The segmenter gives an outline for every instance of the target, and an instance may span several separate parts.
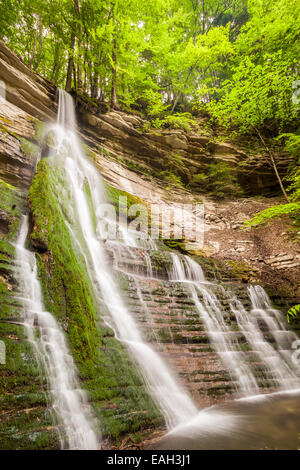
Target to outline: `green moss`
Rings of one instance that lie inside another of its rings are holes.
[[[146,204],[142,199],[127,192],[116,188],[111,186],[107,183],[105,183],[105,186],[108,198],[113,205],[117,208],[118,208],[119,204],[119,198],[122,197],[126,197],[127,199],[127,209],[128,209],[132,206],[130,205],[139,204],[146,205]]]
[[[185,244],[184,240],[174,239],[163,239],[163,242],[170,251],[177,250],[185,254],[188,252],[185,249]]]
[[[46,133],[47,128],[47,124],[43,122],[39,121],[35,121],[35,139],[39,142],[42,140]]]
[[[24,138],[19,138],[19,139],[21,143],[21,148],[24,153],[31,159],[34,160],[37,158],[40,151],[40,149],[38,146]]]
[[[118,215],[120,215],[120,198],[124,199],[126,197],[126,207],[122,208],[122,212],[126,210],[127,222],[128,223],[133,220],[137,217],[141,218],[142,224],[149,230],[151,226],[151,212],[147,203],[138,197],[127,192],[116,188],[111,186],[107,183],[105,183],[107,197],[110,202],[115,208]],[[138,205],[143,207],[142,211],[137,211],[136,215],[129,215],[128,212],[132,205]],[[121,204],[123,205],[123,201]]]
[[[37,254],[39,274],[42,283],[45,307],[59,320],[65,330],[72,354],[78,367],[82,386],[89,391],[90,398],[105,434],[116,440],[120,434],[144,429],[162,424],[162,419],[156,406],[150,398],[137,368],[122,345],[116,340],[111,329],[97,324],[101,315],[101,307],[96,300],[84,260],[74,247],[65,219],[69,220],[69,209],[70,195],[64,183],[64,170],[52,166],[52,158],[39,162],[36,174],[30,189],[29,198],[34,224],[31,236],[32,244],[43,252]],[[113,203],[118,204],[119,195],[128,196],[129,203],[141,201],[127,193],[108,187],[108,193]],[[91,199],[90,189],[86,185],[85,192],[88,200]]]
[[[244,262],[240,262],[229,260],[227,260],[226,263],[230,268],[230,273],[232,277],[234,277],[242,279],[249,279],[253,273],[251,268],[248,264]]]
[[[19,221],[20,211],[24,204],[24,200],[21,195],[14,187],[2,180],[0,180],[0,208],[6,215],[6,219],[8,222],[8,226],[9,228],[8,233],[5,237],[1,237],[0,243],[3,239],[5,244],[14,238],[18,230],[19,225]],[[1,244],[0,249],[1,251]]]

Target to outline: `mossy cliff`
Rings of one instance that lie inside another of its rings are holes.
[[[138,432],[162,424],[162,420],[156,407],[150,398],[136,367],[121,344],[115,339],[113,331],[106,327],[101,318],[101,307],[96,300],[83,258],[76,252],[65,220],[68,216],[68,202],[70,195],[63,184],[64,178],[64,170],[51,166],[51,159],[40,161],[29,194],[29,204],[32,212],[33,222],[31,237],[32,245],[37,251],[39,273],[42,284],[45,308],[53,313],[64,329],[75,361],[78,367],[82,387],[89,391],[90,399],[105,435],[117,441],[123,433]]]
[[[20,305],[16,299],[17,284],[14,275],[14,243],[19,227],[21,214],[27,205],[25,195],[0,179],[0,212],[1,216],[0,249],[0,339],[5,346],[6,354],[6,360],[4,364],[0,364],[0,449],[49,449],[58,447],[57,433],[53,424],[51,414],[47,406],[46,382],[45,378],[41,376],[36,359],[30,344],[27,340],[22,321]]]

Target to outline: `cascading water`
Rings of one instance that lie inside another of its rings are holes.
[[[224,364],[231,372],[238,384],[240,391],[248,394],[253,393],[258,391],[258,386],[249,366],[245,363],[244,354],[239,348],[239,344],[235,339],[235,334],[231,332],[229,326],[225,323],[224,312],[218,299],[207,283],[200,265],[187,256],[181,260],[176,254],[172,254],[173,262],[173,266],[169,277],[173,280],[187,283],[193,300],[201,318],[203,319],[211,341]],[[201,295],[202,301],[199,300]]]
[[[100,434],[98,432],[84,392],[79,387],[76,367],[69,350],[62,330],[52,315],[44,309],[40,284],[37,277],[37,267],[34,253],[26,249],[26,238],[29,230],[28,217],[24,216],[19,236],[15,246],[16,250],[16,269],[19,282],[20,299],[23,306],[24,324],[28,338],[37,354],[38,361],[45,372],[47,378],[50,396],[50,403],[57,417],[60,440],[62,449],[94,450],[99,449]]]
[[[249,293],[252,305],[251,313],[247,312],[240,301],[230,293],[229,305],[231,314],[236,318],[240,333],[244,336],[253,353],[257,356],[263,370],[264,377],[270,381],[277,387],[287,390],[300,387],[299,371],[291,360],[291,344],[297,337],[293,332],[287,331],[280,317],[280,312],[272,308],[268,297],[262,286],[250,286]],[[197,263],[187,256],[181,260],[177,255],[173,254],[173,265],[170,274],[170,279],[188,284],[193,299],[200,316],[204,321],[212,343],[222,360],[237,382],[239,390],[247,395],[259,392],[259,386],[251,367],[247,362],[247,355],[240,350],[238,342],[234,338],[237,332],[231,331],[225,321],[226,313],[220,302],[209,284],[205,280],[202,269]],[[274,345],[270,344],[265,338],[259,324],[260,319],[272,336]]]
[[[235,314],[240,328],[243,332],[248,342],[256,352],[260,359],[264,367],[266,374],[274,381],[275,385],[283,389],[288,390],[300,387],[299,368],[295,366],[290,356],[290,349],[293,342],[298,339],[295,333],[286,330],[285,326],[281,320],[279,312],[271,306],[270,301],[264,289],[260,286],[251,286],[249,289],[249,296],[251,300],[252,306],[251,312],[248,314],[241,303],[235,299],[232,305],[232,310]],[[263,324],[268,333],[273,337],[273,345],[265,340],[259,322]]]
[[[104,221],[110,226],[115,221],[103,213],[103,206],[107,202],[103,183],[97,170],[84,156],[79,139],[76,134],[76,121],[73,100],[68,94],[60,90],[58,120],[54,129],[57,140],[57,153],[65,155],[64,162],[67,183],[71,193],[72,225],[66,218],[66,224],[69,228],[75,244],[85,259],[87,268],[99,301],[106,305],[108,313],[104,320],[114,329],[116,337],[126,345],[139,365],[150,392],[163,412],[168,428],[180,427],[189,422],[198,415],[200,420],[205,418],[206,414],[198,410],[194,403],[178,383],[176,379],[160,356],[144,339],[141,329],[125,303],[120,293],[111,268],[111,263],[107,255],[107,248],[114,253],[114,268],[119,270],[118,261],[126,253],[128,259],[135,263],[143,259],[146,265],[146,275],[149,280],[155,277],[149,252],[156,249],[154,242],[145,240],[137,241],[132,233],[126,231],[122,225],[118,225],[119,239],[103,239],[101,228]],[[267,341],[261,336],[256,336],[258,325],[255,319],[255,311],[259,311],[274,337],[275,341],[287,335],[277,313],[270,314],[266,299],[258,289],[250,290],[253,307],[251,314],[247,313],[237,299],[233,295],[228,303],[230,315],[235,316],[239,328],[238,332],[231,330],[222,304],[214,290],[215,284],[206,281],[200,266],[190,258],[172,255],[173,264],[169,274],[170,282],[186,284],[200,317],[204,323],[212,344],[228,370],[232,373],[239,391],[247,396],[259,393],[259,384],[252,367],[247,360],[247,355],[240,346],[237,335],[243,336],[261,362],[267,374],[280,386],[290,387],[299,384],[299,380],[285,358],[285,350],[278,351],[276,360],[265,358],[266,348],[274,346],[266,346]],[[142,273],[134,274],[125,270],[126,275],[131,276],[136,284],[138,299],[145,310],[146,306],[137,280]],[[223,417],[211,414],[212,422],[217,422]],[[89,188],[90,202],[85,190],[87,184]],[[283,367],[284,373],[278,371],[278,367]]]
[[[98,172],[90,162],[84,157],[79,140],[76,135],[74,105],[71,96],[60,89],[59,96],[59,108],[57,125],[54,130],[58,141],[57,148],[58,152],[66,148],[65,168],[66,176],[72,195],[73,207],[77,226],[71,227],[71,233],[76,244],[85,258],[88,270],[98,295],[107,307],[109,316],[106,320],[114,330],[117,338],[126,345],[139,365],[150,392],[163,412],[168,426],[170,428],[189,420],[197,413],[197,409],[193,402],[180,386],[160,356],[146,343],[136,322],[126,306],[120,294],[109,265],[109,261],[106,255],[104,243],[101,239],[99,227],[103,220],[101,208],[106,202],[104,187]],[[119,227],[125,243],[128,247],[136,246],[134,239]],[[84,188],[86,183],[89,185],[94,213],[92,213]],[[120,250],[119,241],[114,241],[115,249]]]

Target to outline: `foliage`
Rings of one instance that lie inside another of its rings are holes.
[[[283,133],[277,137],[277,140],[280,140],[284,138],[286,139],[285,143],[285,147],[287,151],[287,152],[295,157],[299,157],[300,153],[300,133]]]
[[[298,315],[300,312],[300,304],[298,304],[289,309],[289,311],[287,313],[287,318],[288,322],[289,322],[294,319],[296,319]]]
[[[293,110],[289,103],[292,82],[296,75],[299,52],[299,3],[295,0],[275,0],[272,4],[267,0],[221,0],[217,2],[213,0],[92,0],[53,0],[49,3],[42,0],[0,0],[0,37],[23,58],[29,67],[53,81],[57,86],[71,86],[91,96],[95,103],[99,100],[110,101],[112,105],[145,109],[150,117],[158,118],[157,124],[189,127],[191,117],[184,114],[184,108],[193,104],[210,102],[209,109],[218,119],[236,121],[242,125],[246,122],[244,116],[251,117],[256,123],[272,115],[277,121],[293,119]]]
[[[90,95],[94,99],[110,101],[113,106],[134,107],[146,110],[149,116],[163,120],[170,109],[180,112],[185,102],[192,102],[197,96],[197,90],[204,81],[215,84],[220,74],[224,74],[224,64],[234,52],[233,41],[247,17],[246,0],[221,0],[217,3],[212,0],[195,1],[191,0],[91,0],[53,0],[49,3],[42,0],[0,0],[0,37],[23,58],[29,67],[51,80],[58,86],[71,86]],[[189,116],[177,116],[161,124],[189,127]]]
[[[195,122],[190,113],[178,113],[171,115],[167,115],[166,117],[162,118],[157,118],[152,122],[153,126],[157,128],[168,127],[181,128],[188,132],[190,131],[193,126]]]
[[[253,227],[257,227],[262,224],[269,222],[275,219],[278,219],[284,216],[288,216],[294,218],[296,226],[300,226],[300,203],[295,202],[295,203],[284,204],[280,204],[272,206],[262,211],[257,213],[250,219],[244,222],[244,228]]]
[[[235,43],[235,54],[230,64],[231,73],[229,78],[223,81],[222,86],[211,91],[218,96],[207,106],[214,117],[223,123],[237,125],[241,131],[249,131],[254,127],[271,126],[279,129],[283,126],[297,121],[299,110],[292,99],[294,93],[293,84],[298,79],[298,61],[300,48],[299,41],[300,26],[299,22],[300,10],[299,3],[294,0],[276,0],[271,4],[266,0],[257,1],[249,0],[248,7],[250,18],[243,28]]]
[[[294,164],[292,164],[289,172],[286,179],[290,184],[288,188],[290,195],[290,199],[295,202],[300,201],[300,133],[286,133],[280,135],[278,139],[285,138],[285,148],[288,153],[295,157],[294,160]]]
[[[298,0],[221,0],[217,2],[212,0],[55,0],[48,2],[41,0],[0,0],[0,38],[21,56],[29,67],[62,87],[74,88],[80,96],[88,97],[96,108],[103,100],[114,108],[122,107],[146,114],[153,126],[159,128],[174,127],[190,131],[194,124],[193,114],[200,109],[209,112],[214,121],[236,132],[263,135],[267,143],[264,158],[268,160],[268,148],[284,141],[287,152],[294,158],[286,178],[290,203],[284,208],[280,205],[257,216],[248,226],[256,226],[258,222],[284,214],[293,216],[297,222],[295,204],[299,202],[300,190],[299,152],[300,146],[299,126],[300,108],[299,100],[300,6]],[[198,189],[202,187],[218,197],[230,194],[241,195],[238,183],[230,170],[218,164],[208,168],[207,174],[201,173],[195,176],[191,185]],[[177,185],[187,184],[181,170],[167,165],[162,175],[167,181]]]
[[[168,170],[165,170],[160,172],[160,176],[166,181],[172,185],[175,186],[183,187],[183,184],[180,176],[175,175],[172,171]]]

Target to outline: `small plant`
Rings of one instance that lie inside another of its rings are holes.
[[[291,320],[295,320],[300,312],[300,304],[293,306],[287,313],[287,320],[290,324]]]
[[[162,118],[158,118],[154,119],[152,123],[154,127],[161,129],[161,128],[166,127],[176,128],[183,129],[188,132],[189,132],[195,123],[194,119],[190,113],[178,113],[171,115],[167,115],[166,117]]]
[[[172,185],[178,186],[180,187],[184,187],[180,176],[176,176],[175,174],[168,170],[167,170],[160,172],[160,174],[164,180],[168,182]]]
[[[99,146],[99,150],[101,154],[106,156],[110,156],[110,151],[101,146]]]

